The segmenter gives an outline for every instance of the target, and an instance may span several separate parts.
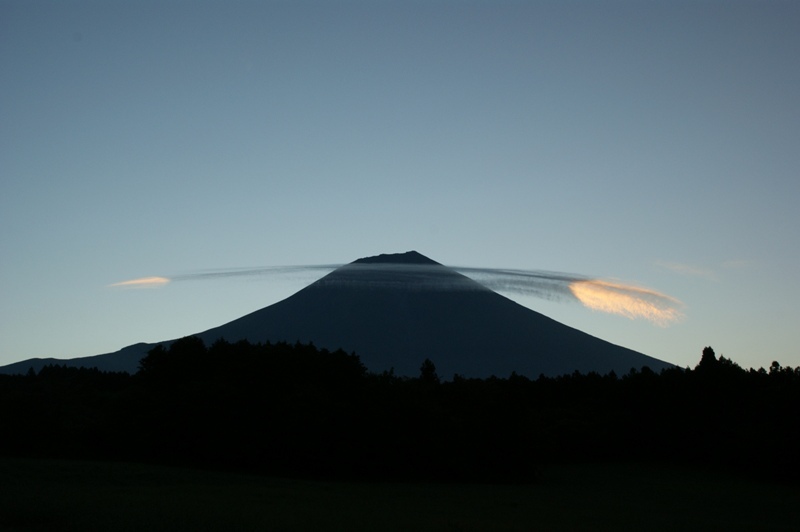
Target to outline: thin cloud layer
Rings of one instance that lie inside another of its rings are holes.
[[[302,278],[309,278],[314,274],[319,275],[328,273],[342,265],[297,265],[295,266],[257,267],[251,268],[238,268],[211,270],[186,274],[177,275],[170,277],[174,281],[187,281],[208,280],[224,278],[268,276],[266,277],[284,276]]]
[[[681,275],[704,278],[712,280],[716,280],[717,276],[713,270],[702,268],[687,264],[674,262],[657,261],[656,266]]]

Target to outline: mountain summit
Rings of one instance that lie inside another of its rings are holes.
[[[623,373],[646,366],[656,371],[671,365],[662,361],[610,343],[560,323],[514,302],[459,273],[414,251],[363,258],[342,266],[286,299],[223,325],[197,334],[208,344],[222,338],[229,341],[312,343],[319,347],[334,350],[339,348],[358,354],[368,369],[374,372],[392,370],[399,375],[417,376],[422,361],[428,358],[434,362],[439,373],[447,378],[457,374],[467,377],[507,376],[513,372],[535,378],[541,374],[553,376],[575,372]],[[137,344],[112,354],[54,362],[135,372],[139,360],[154,344]],[[27,371],[33,360],[0,368],[1,372]]]
[[[381,254],[376,256],[361,258],[350,264],[406,264],[429,265],[434,265],[441,266],[441,264],[413,250],[404,253],[390,254]]]

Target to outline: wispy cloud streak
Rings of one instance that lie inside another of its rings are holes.
[[[687,264],[675,262],[657,261],[656,266],[681,275],[704,278],[712,280],[716,280],[717,276],[714,271],[706,268],[703,268]]]
[[[581,275],[538,270],[498,269],[463,267],[454,267],[455,270],[471,278],[494,291],[535,297],[555,301],[567,301],[576,299],[570,290],[568,286],[572,283],[591,279]]]
[[[295,266],[256,267],[248,268],[238,268],[211,270],[177,275],[170,277],[174,281],[187,281],[208,280],[241,277],[269,277],[284,276],[308,278],[314,274],[323,275],[332,271],[342,265],[299,265]]]
[[[335,270],[340,265],[312,265],[310,266],[288,266],[220,269],[173,275],[168,277],[162,276],[147,277],[124,281],[107,285],[111,287],[142,288],[163,286],[173,282],[212,280],[242,277],[267,277],[274,278],[279,276],[298,277],[307,279],[311,282],[319,275]]]

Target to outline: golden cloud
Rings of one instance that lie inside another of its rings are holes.
[[[144,288],[162,286],[170,282],[170,278],[154,276],[152,277],[146,277],[115,283],[108,286],[112,287]]]
[[[586,308],[623,316],[632,319],[642,318],[660,326],[665,327],[682,319],[683,315],[679,309],[683,306],[679,300],[653,290],[614,282],[599,280],[581,280],[570,283],[569,288],[572,293]]]

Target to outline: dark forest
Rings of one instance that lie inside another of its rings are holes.
[[[245,471],[297,477],[384,480],[430,480],[454,482],[536,482],[538,468],[544,464],[597,462],[679,464],[797,483],[800,475],[800,370],[775,363],[768,369],[745,369],[705,347],[696,368],[673,368],[657,373],[645,368],[622,375],[575,374],[554,378],[512,375],[482,379],[437,376],[434,358],[423,361],[416,379],[368,372],[356,354],[319,349],[312,345],[230,343],[220,340],[210,346],[191,336],[149,351],[136,375],[54,366],[24,375],[0,376],[0,452],[8,456],[126,461]]]

